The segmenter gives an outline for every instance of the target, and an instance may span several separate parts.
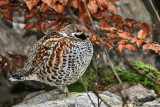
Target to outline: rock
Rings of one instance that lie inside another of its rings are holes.
[[[25,101],[22,103],[18,105],[13,106],[16,107],[33,107],[31,106],[38,107],[69,107],[94,107],[90,99],[91,98],[95,105],[98,106],[98,100],[97,96],[93,93],[92,92],[88,92],[90,98],[88,97],[87,93],[70,93],[67,96],[63,94],[59,95],[58,95],[57,91],[51,91],[44,94],[41,94],[29,100]],[[120,97],[107,91],[105,91],[101,93],[98,95],[110,105],[113,107],[117,107],[122,106],[122,101]],[[104,102],[101,102],[101,107],[107,107]]]
[[[32,98],[28,100],[23,101],[23,102],[19,104],[14,106],[15,107],[33,107],[31,106],[38,107],[94,107],[92,102],[94,102],[94,106],[98,107],[98,99],[96,95],[92,92],[88,92],[88,96],[86,92],[82,93],[78,93],[72,92],[67,95],[65,94],[60,94],[59,91],[55,90],[49,92],[43,93],[40,92],[40,96],[36,94],[38,93],[34,93],[26,97],[28,98],[25,99],[32,97]],[[131,100],[131,102],[128,101],[128,107],[141,106],[148,107],[146,106],[159,105],[160,107],[160,98],[156,99],[156,95],[157,96],[153,90],[149,90],[143,87],[142,85],[138,84],[126,84],[122,85],[125,87],[126,92],[130,98]],[[99,93],[100,99],[100,107],[107,107],[107,105],[103,102],[105,102],[111,106],[112,107],[122,107],[123,103],[121,96],[117,93],[114,94],[108,91],[100,91]],[[124,95],[125,95],[123,91],[121,91],[123,96]],[[115,85],[116,88],[119,85]],[[35,95],[37,95],[38,96],[33,97]],[[102,100],[104,101],[101,102],[101,99]],[[92,101],[90,100],[91,98],[92,100]],[[90,95],[90,99],[89,97]],[[113,89],[113,86],[112,87]]]
[[[132,104],[135,105],[142,105],[146,102],[155,100],[157,95],[155,94],[154,90],[149,90],[145,88],[140,84],[123,84],[123,86],[127,94],[130,98]],[[115,93],[115,94],[120,96],[119,89],[119,87],[120,89],[119,84],[115,84],[117,85],[113,85],[108,88],[108,91]],[[121,92],[124,97],[126,95],[122,89]]]
[[[154,90],[149,90],[145,88],[140,84],[139,84],[132,86],[126,89],[126,93],[127,93],[131,100],[131,101],[140,102],[138,103],[142,102],[145,103],[143,102],[151,101],[155,99],[157,95],[155,94]]]
[[[143,106],[147,107],[146,106],[154,107],[152,106],[156,107],[160,107],[160,98],[156,99],[156,100],[144,103]]]

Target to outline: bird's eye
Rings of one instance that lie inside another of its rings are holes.
[[[80,39],[85,40],[87,39],[87,35],[83,33],[80,35],[75,34],[76,37]]]

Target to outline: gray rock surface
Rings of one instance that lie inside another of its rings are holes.
[[[14,106],[15,107],[94,107],[92,103],[93,102],[96,107],[98,107],[98,100],[97,96],[93,93],[92,92],[88,92],[89,96],[88,97],[87,93],[74,93],[74,92],[67,94],[69,95],[63,94],[59,94],[58,91],[52,90],[54,91],[47,92],[36,96],[19,104]],[[131,100],[131,102],[128,102],[128,106],[130,107],[137,106],[145,106],[160,105],[160,98],[156,99],[156,95],[154,91],[152,90],[148,90],[141,85],[139,84],[126,88],[126,91],[129,96]],[[103,101],[104,101],[112,107],[122,107],[123,102],[121,97],[120,97],[118,93],[114,94],[108,91],[102,91],[98,93],[100,94],[99,95],[102,100],[104,100],[100,103],[100,107],[107,107],[107,106]],[[91,98],[92,100],[92,101],[90,100]],[[27,97],[29,98],[28,95]],[[127,86],[126,84],[125,86]],[[130,86],[129,84],[128,86]],[[90,95],[90,99],[89,97]]]
[[[154,107],[152,106],[160,107],[160,98],[156,99],[156,100],[144,103],[143,106],[147,106]]]
[[[91,101],[88,96],[89,95],[96,106],[97,107],[98,105],[98,99],[94,93],[89,92],[87,96],[87,93],[70,93],[67,97],[63,97],[67,95],[61,94],[63,95],[56,95],[58,94],[54,91],[51,91],[44,94],[39,95],[18,105],[13,106],[16,107],[94,107]],[[122,101],[120,97],[116,95],[106,91],[103,93],[98,95],[108,103],[106,104],[112,105],[110,106],[114,107],[122,106]],[[104,103],[103,101],[100,105],[102,107],[107,107]]]
[[[138,85],[134,85],[126,89],[126,93],[127,93],[131,100],[131,101],[138,102],[142,102],[143,103],[144,102],[151,101],[155,99],[157,95],[155,94],[154,90],[149,90],[145,88],[140,84],[136,84]],[[124,91],[121,92],[124,93]]]

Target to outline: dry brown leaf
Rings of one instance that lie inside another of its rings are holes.
[[[69,1],[71,5],[75,8],[78,8],[80,0],[71,0]]]
[[[55,11],[59,13],[63,13],[65,9],[66,8],[59,4],[54,4],[52,7]]]
[[[145,44],[142,46],[143,50],[149,49],[150,45],[149,43],[147,44]]]
[[[0,12],[0,14],[6,18],[11,21],[13,21],[12,15],[11,14],[11,10],[7,9],[2,9]]]
[[[96,0],[89,0],[89,3],[87,5],[89,11],[93,14],[97,12],[98,8]]]
[[[41,4],[41,8],[42,12],[44,12],[50,7],[45,3],[44,2]]]
[[[136,42],[138,47],[140,47],[144,41],[145,40],[139,40]]]
[[[36,24],[32,22],[27,22],[24,28],[22,29],[25,30],[30,29],[36,27]]]
[[[143,50],[150,49],[154,50],[156,53],[160,54],[160,45],[154,42],[153,43],[149,43],[145,44],[142,46]]]
[[[1,6],[5,5],[9,3],[9,0],[1,0],[0,2],[0,6]]]
[[[92,43],[96,43],[97,38],[95,34],[91,33],[87,34],[89,35],[89,38]]]
[[[111,2],[116,2],[120,0],[118,0],[108,0]]]
[[[111,37],[109,38],[114,38],[118,37],[117,34],[113,33],[114,34],[110,33],[104,33],[105,35]]]
[[[136,25],[142,29],[138,32],[138,35],[140,39],[144,39],[147,35],[148,33],[149,35],[151,31],[149,25],[148,25],[145,23],[137,23]],[[143,33],[142,31],[143,29]]]
[[[89,19],[88,14],[86,13],[84,13],[79,16],[81,20],[82,20],[86,23],[88,23]]]
[[[39,32],[41,32],[41,26],[38,24],[36,24],[36,30]]]
[[[26,23],[29,19],[30,18],[34,17],[34,14],[30,14],[32,13],[26,11],[24,15]]]
[[[139,39],[143,39],[147,36],[147,32],[144,30],[140,30],[137,34],[137,35]]]
[[[132,37],[131,43],[134,43],[138,41],[140,39],[138,37],[134,37],[133,39]]]
[[[61,27],[61,25],[59,25],[55,27],[54,30],[55,31],[60,31]]]
[[[40,0],[23,0],[26,1],[26,4],[30,11],[31,11],[34,6],[37,5]]]
[[[24,66],[24,61],[22,57],[18,56],[16,56],[15,61],[17,66],[21,67],[22,69]]]
[[[99,24],[100,26],[105,28],[105,27],[109,28],[107,27],[111,27],[110,26],[105,19],[100,19]]]
[[[107,10],[108,9],[113,11],[117,13],[118,11],[116,7],[112,4],[108,1],[110,0],[97,0],[98,7],[102,10]]]
[[[43,21],[41,24],[41,28],[43,32],[46,32],[45,23]]]
[[[61,6],[66,6],[68,1],[69,0],[56,0],[58,1],[63,5]]]
[[[106,15],[105,11],[99,10],[94,14],[93,13],[93,17],[98,18],[96,19],[101,19],[105,17],[106,17]]]
[[[122,32],[118,32],[116,33],[120,36],[118,37],[121,37],[125,39],[132,39],[132,37],[129,32],[124,32],[126,31]]]
[[[48,28],[49,28],[58,24],[58,22],[52,22],[48,24],[47,27]]]
[[[57,0],[41,0],[49,6],[49,7],[53,8],[56,12],[61,13],[63,13],[67,4],[67,1],[65,0],[59,0],[61,1]],[[63,6],[62,4],[63,2]]]
[[[120,52],[122,52],[126,47],[126,45],[119,45],[118,47]]]
[[[104,27],[97,27],[103,30],[110,31],[117,31],[118,29],[114,27],[108,27],[102,28]]]
[[[134,30],[135,21],[133,19],[125,18],[124,21],[124,25],[128,27],[130,32],[133,32]]]
[[[117,45],[125,45],[127,41],[128,43],[128,40],[127,40],[122,40],[118,42]]]
[[[113,45],[112,47],[113,43],[112,45],[108,43],[105,39],[101,39],[102,44],[106,45],[109,49],[113,49]]]
[[[23,11],[23,7],[22,9],[21,7],[17,9],[18,12],[22,12]]]
[[[12,74],[16,72],[14,72],[15,68],[15,65],[13,60],[11,59],[9,59],[8,61],[10,72],[11,70]]]
[[[135,45],[131,44],[127,44],[126,47],[127,48],[130,50],[137,51],[137,49]]]
[[[39,14],[39,11],[37,7],[36,7],[32,8],[32,9],[31,13],[35,16],[37,14]]]

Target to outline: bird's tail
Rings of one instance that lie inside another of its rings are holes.
[[[27,72],[27,70],[23,69],[19,71],[12,75],[11,78],[8,79],[11,81],[22,81],[25,80],[21,77],[24,77]]]

